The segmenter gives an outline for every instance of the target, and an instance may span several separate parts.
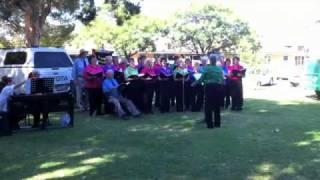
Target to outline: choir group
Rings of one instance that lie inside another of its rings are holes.
[[[180,112],[187,111],[198,112],[202,110],[206,100],[205,95],[211,92],[206,92],[205,83],[200,81],[206,66],[209,64],[209,58],[205,56],[201,58],[201,63],[194,63],[189,59],[183,59],[177,56],[174,60],[174,64],[169,64],[165,58],[161,57],[158,59],[149,59],[144,56],[140,56],[136,64],[134,59],[122,60],[120,63],[118,59],[111,56],[106,56],[103,60],[103,64],[99,64],[96,56],[94,54],[88,59],[87,51],[81,49],[79,57],[75,60],[73,70],[73,77],[76,91],[76,98],[77,106],[84,111],[88,109],[91,116],[95,113],[97,115],[102,115],[102,103],[107,111],[115,113],[122,118],[126,118],[130,114],[135,117],[139,117],[141,113],[148,114],[152,114],[157,109],[162,113],[166,113],[172,111]],[[220,96],[218,104],[221,108],[228,109],[230,105],[232,110],[241,112],[243,103],[242,78],[245,73],[245,69],[241,66],[239,57],[234,57],[231,59],[220,56],[216,56],[216,66],[220,68],[223,79],[223,92]]]

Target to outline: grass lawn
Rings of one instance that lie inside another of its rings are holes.
[[[319,103],[315,102],[289,101],[271,101],[255,99],[247,99],[245,109],[241,114],[227,111],[223,113],[222,129],[207,130],[199,121],[202,117],[202,113],[191,113],[181,114],[177,113],[146,116],[138,120],[121,121],[110,116],[90,119],[86,114],[76,113],[75,127],[70,129],[55,129],[47,131],[26,132],[14,134],[12,137],[0,137],[0,179],[55,179],[59,178],[68,179],[219,179],[227,180],[248,179],[318,179],[320,175],[320,118]]]

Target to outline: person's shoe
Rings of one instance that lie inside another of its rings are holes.
[[[242,107],[238,107],[237,106],[236,111],[242,111]]]
[[[235,107],[231,107],[231,111],[236,111],[236,108]]]

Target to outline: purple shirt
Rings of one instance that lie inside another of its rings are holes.
[[[165,75],[166,76],[171,76],[173,73],[172,69],[170,67],[164,66],[165,67],[161,67],[160,72],[161,73]]]
[[[111,70],[115,71],[115,68],[113,64],[107,64],[103,66],[103,67],[104,72],[108,72],[106,71]]]
[[[157,75],[159,75],[160,74],[161,66],[160,64],[155,64],[154,66],[154,70]]]
[[[194,72],[193,66],[192,65],[188,65],[187,68],[188,72],[191,73],[189,72]]]

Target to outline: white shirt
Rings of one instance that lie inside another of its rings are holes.
[[[5,86],[2,90],[0,94],[0,111],[5,112],[7,112],[7,104],[8,98],[14,94],[14,89],[15,85],[7,85],[9,86]]]

